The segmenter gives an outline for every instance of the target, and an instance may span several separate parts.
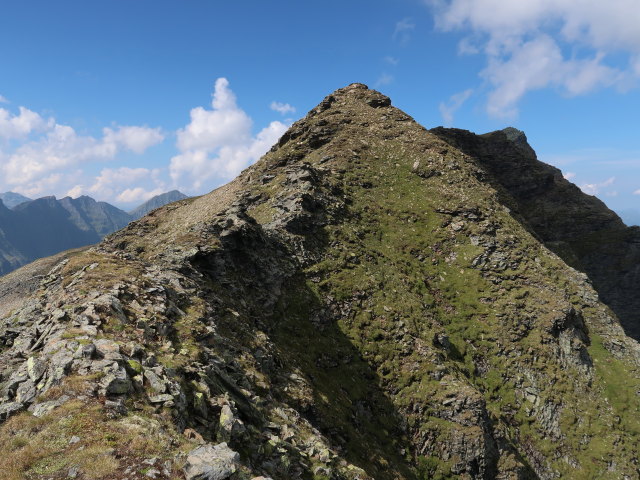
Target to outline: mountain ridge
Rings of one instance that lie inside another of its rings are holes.
[[[616,317],[599,299],[588,278],[547,248],[514,206],[518,204],[476,158],[426,130],[391,104],[389,98],[358,83],[331,93],[304,118],[294,123],[270,152],[228,184],[208,194],[168,205],[112,234],[98,245],[59,262],[42,280],[40,289],[0,322],[0,382],[0,447],[11,453],[15,478],[39,468],[43,475],[86,474],[99,457],[103,469],[93,478],[143,478],[132,467],[153,456],[156,478],[283,479],[397,479],[458,478],[474,479],[631,478],[636,474],[640,346],[625,335]],[[78,432],[68,427],[80,419],[93,426],[71,443],[66,441]],[[37,453],[15,440],[18,436],[41,448]]]

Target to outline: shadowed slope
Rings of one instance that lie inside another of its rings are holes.
[[[523,133],[511,128],[479,136],[463,130],[437,128],[431,131],[476,159],[498,185],[506,190],[511,198],[508,202],[544,242],[570,265],[588,274],[603,301],[616,313],[628,335],[640,340],[640,232],[640,227],[627,227],[615,213],[596,197],[585,194],[575,185],[564,179],[560,170],[537,160],[535,153],[528,144]]]

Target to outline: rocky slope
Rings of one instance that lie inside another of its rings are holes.
[[[479,160],[422,128],[379,93],[356,84],[334,92],[287,132],[268,154],[229,184],[199,198],[183,200],[157,210],[90,249],[62,259],[42,278],[39,289],[15,306],[0,322],[0,450],[0,469],[8,479],[28,478],[347,479],[470,479],[637,478],[640,348],[624,333],[612,311],[600,302],[586,275],[573,269],[545,246],[515,207],[518,203]]]
[[[585,194],[576,186],[564,179],[560,170],[537,160],[536,155],[522,132],[511,128],[479,136],[463,130],[437,128],[433,133],[467,154],[473,156],[496,183],[508,193],[510,205],[545,243],[547,247],[559,255],[570,265],[588,274],[601,298],[618,316],[628,335],[640,341],[640,227],[627,227],[618,216],[595,197]]]

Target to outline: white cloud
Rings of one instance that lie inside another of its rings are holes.
[[[71,188],[66,192],[65,196],[71,197],[75,199],[83,195],[84,190],[82,185],[75,185],[75,186]]]
[[[224,77],[216,80],[211,110],[200,107],[191,110],[191,122],[184,128],[178,131],[177,146],[180,153],[172,158],[169,169],[171,177],[176,185],[182,184],[181,188],[188,191],[197,191],[214,179],[231,179],[250,164],[254,162],[270,148],[286,130],[287,126],[279,121],[274,121],[255,136],[251,135],[252,122],[248,115],[237,106],[233,92],[229,88],[229,83]]]
[[[636,190],[633,192],[633,195],[640,195],[640,189]]]
[[[164,137],[160,128],[152,128],[136,126],[120,126],[115,130],[108,128],[103,128],[104,138],[104,143],[111,143],[132,151],[137,154],[142,154],[149,148],[163,141]]]
[[[63,170],[79,164],[95,161],[101,161],[113,159],[120,151],[129,150],[141,155],[146,148],[164,139],[157,129],[152,129],[145,127],[118,127],[114,130],[109,128],[105,128],[103,138],[99,139],[89,136],[78,135],[72,127],[50,122],[49,129],[46,134],[37,139],[24,143],[10,153],[0,167],[5,183],[18,186],[29,183],[51,172]],[[41,125],[36,120],[34,124]]]
[[[146,190],[141,187],[136,187],[134,188],[130,188],[123,191],[116,197],[116,201],[124,203],[130,203],[137,202],[141,203],[146,201],[153,197],[164,193],[163,189]]]
[[[296,109],[288,103],[284,103],[273,101],[270,105],[271,110],[273,110],[282,114],[282,115],[286,115],[288,113],[295,113]]]
[[[565,60],[557,43],[549,36],[542,34],[530,41],[523,43],[507,60],[496,57],[490,58],[488,67],[480,73],[495,88],[489,95],[487,107],[488,113],[494,116],[512,117],[517,114],[516,106],[520,99],[529,91],[550,87],[560,87],[570,96],[584,94],[600,86],[609,86],[615,83],[619,77],[620,73],[600,63],[598,59],[580,60]]]
[[[602,87],[614,87],[624,90],[634,85],[640,76],[640,11],[637,0],[611,0],[607,2],[595,2],[591,0],[522,0],[511,2],[499,0],[424,0],[436,10],[436,26],[444,31],[459,30],[470,33],[460,42],[459,51],[465,53],[483,52],[487,58],[487,66],[481,73],[491,87],[487,107],[488,112],[495,116],[512,116],[516,114],[518,101],[529,91],[552,87],[570,96],[582,95]],[[627,65],[619,62],[620,53],[627,56]],[[619,59],[616,65],[611,58],[615,55]]]
[[[577,173],[571,172],[567,172],[563,174],[563,178],[567,180],[571,180],[571,179],[575,178],[576,174]]]
[[[584,184],[579,186],[580,189],[585,193],[589,195],[595,195],[599,192],[597,184]]]
[[[457,93],[451,96],[448,103],[440,102],[439,109],[445,125],[449,126],[453,124],[454,118],[454,114],[473,93],[473,89],[467,89],[467,90]]]
[[[123,191],[125,187],[140,183],[144,181],[151,180],[160,183],[157,179],[160,172],[159,170],[152,170],[145,168],[137,168],[122,167],[115,169],[106,168],[101,170],[100,175],[96,177],[94,183],[85,190],[89,194],[101,198],[115,198]]]
[[[383,61],[388,64],[393,66],[397,66],[399,63],[399,59],[396,58],[392,56],[385,56],[384,58],[383,56]]]
[[[66,195],[76,198],[81,195],[88,195],[98,199],[126,203],[141,202],[166,191],[167,187],[162,178],[162,169],[120,167],[118,168],[105,168],[101,170],[100,174],[92,179],[84,177],[85,183],[75,185],[67,191]]]
[[[595,195],[601,192],[602,189],[612,186],[615,182],[615,177],[611,177],[606,180],[602,182],[598,183],[585,184],[579,185],[579,188],[585,193],[589,195]]]
[[[10,103],[8,99],[2,95],[0,95],[0,103]]]
[[[79,180],[83,171],[71,170],[85,165],[113,160],[122,152],[130,151],[136,154],[142,154],[150,147],[162,141],[164,136],[159,128],[151,128],[144,126],[116,126],[104,128],[101,136],[81,135],[70,126],[59,123],[53,118],[47,118],[21,105],[16,114],[0,107],[0,140],[5,140],[0,146],[0,190],[12,190],[22,192],[31,196],[47,195],[64,192],[77,196],[86,190],[81,186],[88,182]]]
[[[71,184],[78,179],[80,172],[76,171],[70,172],[57,172],[46,175],[23,185],[17,186],[11,190],[31,198],[37,198],[43,196],[53,195],[54,194],[66,185]]]
[[[233,177],[264,154],[280,137],[288,127],[285,123],[276,120],[254,135],[252,119],[239,106],[226,78],[216,80],[210,106],[191,109],[189,123],[175,133],[177,150],[169,164],[145,168],[146,165],[127,166],[117,161],[132,161],[131,155],[120,156],[128,152],[139,155],[164,140],[165,136],[161,128],[127,125],[113,125],[103,128],[100,135],[88,135],[24,107],[11,111],[0,107],[0,191],[12,190],[34,198],[45,195],[72,196],[89,195],[99,200],[124,203],[140,202],[175,187],[194,193],[201,193]],[[275,101],[276,110],[285,114],[293,111],[293,106]]]
[[[0,108],[0,138],[7,140],[25,138],[34,132],[39,132],[49,130],[53,125],[53,119],[44,119],[39,114],[21,106],[18,115],[13,115],[6,109]]]
[[[191,122],[184,128],[177,131],[177,146],[182,151],[200,150],[209,152],[223,146],[236,145],[244,145],[249,140],[252,123],[251,119],[244,111],[237,107],[235,96],[229,88],[227,79],[219,78],[215,83],[215,88],[212,101],[212,110],[208,110],[202,107],[193,108],[190,113]]]
[[[413,22],[411,18],[405,18],[397,22],[396,22],[392,38],[393,40],[398,42],[402,44],[406,44],[410,41],[411,37],[411,33],[415,28],[416,25]]]

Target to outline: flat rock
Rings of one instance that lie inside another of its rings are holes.
[[[226,443],[222,443],[217,445],[206,444],[193,450],[188,454],[187,461],[184,467],[185,476],[187,480],[223,480],[227,479],[236,472],[239,461],[239,454],[228,447]]]

